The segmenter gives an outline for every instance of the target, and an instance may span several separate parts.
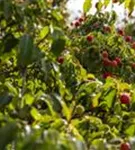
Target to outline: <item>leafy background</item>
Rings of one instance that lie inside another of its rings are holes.
[[[66,11],[65,4],[68,1],[52,0],[25,0],[27,1],[19,0],[9,1],[1,0],[0,3],[0,85],[0,150],[40,150],[44,149],[49,150],[103,150],[115,150],[120,149],[122,143],[128,142],[133,150],[135,147],[135,142],[134,138],[135,130],[135,107],[135,89],[134,80],[135,76],[134,71],[135,54],[133,45],[134,39],[132,24],[125,25],[124,35],[119,35],[118,30],[115,26],[117,16],[114,11],[110,12],[102,13],[101,8],[105,7],[109,4],[109,0],[99,1],[96,5],[97,10],[95,16],[88,13],[91,7],[90,1],[85,0],[83,7],[82,21],[75,20],[69,28],[66,22],[69,15]],[[121,64],[115,67],[109,66],[104,66],[102,54],[105,50],[109,53],[109,60],[113,61],[118,56],[121,60]],[[124,3],[129,12],[129,18],[132,18],[132,13],[135,5],[133,0],[120,0],[119,5]],[[130,103],[126,104],[122,104],[120,100],[121,93],[128,93],[130,96]],[[114,76],[103,78],[103,75],[107,72],[111,72]],[[92,40],[87,40],[87,36],[92,36]],[[126,41],[127,36],[129,36],[133,39]]]

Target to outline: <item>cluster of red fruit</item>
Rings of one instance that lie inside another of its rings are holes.
[[[104,66],[108,66],[117,67],[119,65],[121,65],[121,58],[117,57],[115,59],[111,60],[109,59],[109,55],[107,51],[103,51],[102,53],[103,63]]]
[[[109,26],[104,26],[103,29],[104,33],[110,33],[111,31],[111,27]]]
[[[130,43],[132,48],[135,49],[135,41],[133,41],[132,37],[128,35],[126,37],[123,29],[118,29],[118,34],[122,36],[124,36],[125,41]]]
[[[111,60],[109,59],[109,55],[107,51],[103,51],[102,53],[103,65],[106,67],[116,67],[122,64],[121,59],[122,58],[116,57],[115,59]],[[112,77],[113,76],[112,73],[108,72],[107,72],[103,74],[103,78]]]
[[[125,41],[131,44],[130,45],[134,50],[135,48],[135,41],[133,41],[132,37],[128,35],[129,36],[125,36],[124,30],[122,29],[118,29],[118,34],[122,36],[124,36]],[[132,63],[131,66],[134,70],[135,68],[135,63]]]
[[[81,17],[77,19],[71,23],[71,26],[78,27],[83,23],[84,19],[84,17]]]

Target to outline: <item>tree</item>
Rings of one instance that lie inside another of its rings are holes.
[[[86,149],[106,150],[128,148],[134,149],[134,116],[135,94],[134,77],[135,62],[134,41],[134,37],[125,34],[124,29],[116,29],[114,25],[116,18],[115,12],[107,13],[101,13],[101,7],[107,7],[110,1],[98,2],[96,6],[97,10],[96,15],[90,15],[88,12],[91,6],[88,0],[85,0],[83,7],[85,11],[81,18],[73,21],[71,28],[67,27],[66,21],[68,14],[64,12],[65,1],[57,1],[29,0],[25,1],[17,0],[11,1],[1,0],[0,3],[0,43],[1,47],[0,52],[0,109],[0,150],[10,149],[23,150],[40,150],[44,149],[49,150],[88,150]],[[125,3],[125,6],[129,8],[129,16],[133,10],[134,1],[121,1],[119,3]]]

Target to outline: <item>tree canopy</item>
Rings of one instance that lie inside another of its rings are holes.
[[[69,27],[67,24],[67,18],[69,15],[66,11],[65,5],[67,1],[53,0],[12,0],[0,0],[0,93],[0,150],[86,150],[128,150],[135,149],[135,82],[135,35],[130,33],[130,27],[120,28],[115,27],[117,16],[114,11],[102,13],[101,9],[107,7],[111,1],[114,6],[115,3],[124,4],[129,13],[129,17],[131,17],[135,4],[134,0],[109,0],[99,1],[95,6],[97,11],[94,15],[88,14],[91,7],[91,0],[85,0],[83,6],[83,13],[81,17],[73,21]]]

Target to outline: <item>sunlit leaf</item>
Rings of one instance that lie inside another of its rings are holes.
[[[46,37],[49,32],[49,28],[50,27],[46,26],[40,31],[40,38],[42,39]]]
[[[85,0],[83,6],[83,12],[86,13],[89,11],[92,6],[92,0]]]

